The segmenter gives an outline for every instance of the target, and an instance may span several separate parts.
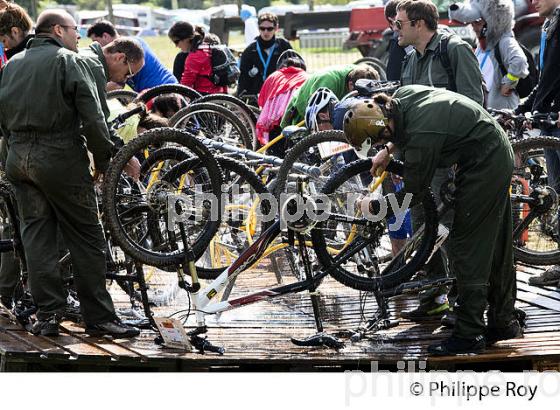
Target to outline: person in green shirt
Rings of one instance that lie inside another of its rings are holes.
[[[455,273],[458,293],[456,313],[457,319],[452,335],[448,339],[427,348],[432,355],[448,355],[466,353],[478,353],[497,341],[521,336],[522,332],[515,315],[515,275],[512,250],[512,221],[509,191],[513,169],[513,153],[506,134],[499,125],[480,105],[465,97],[448,91],[422,86],[403,86],[391,97],[381,94],[351,105],[344,117],[344,131],[349,141],[359,152],[367,152],[367,146],[390,142],[394,148],[381,150],[372,161],[372,174],[386,167],[391,158],[388,152],[398,147],[404,158],[404,189],[395,194],[400,204],[408,192],[413,195],[412,203],[420,201],[426,193],[436,169],[457,164],[456,191],[454,205],[455,213],[449,237],[449,250],[453,269]],[[375,199],[365,198],[370,210],[375,214],[380,207]],[[488,327],[484,321],[484,313],[488,304]]]
[[[379,75],[376,70],[369,66],[365,65],[348,65],[328,68],[311,75],[293,95],[286,109],[286,112],[280,124],[281,128],[301,122],[304,118],[306,108],[310,97],[316,90],[322,87],[329,89],[340,99],[353,90],[355,81],[361,78],[379,80]]]

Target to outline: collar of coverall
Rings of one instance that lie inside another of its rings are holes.
[[[424,57],[428,55],[427,51],[430,50],[433,54],[433,51],[434,53],[439,45],[440,32],[436,31],[428,43],[424,51],[424,54],[422,55],[421,56],[417,49],[416,52],[419,58],[420,58]]]
[[[104,56],[102,48],[100,44],[96,42],[93,42],[89,47],[97,56],[99,60],[102,64],[106,78],[108,79],[109,77],[109,72],[108,65]]]
[[[31,48],[41,46],[48,43],[57,45],[61,47],[62,48],[64,48],[64,45],[61,40],[42,34],[38,34],[35,38],[31,39],[29,43],[28,48]]]
[[[392,101],[392,113],[391,113],[394,125],[394,129],[390,138],[390,141],[394,143],[399,147],[405,147],[408,141],[408,138],[404,130],[403,121],[402,106],[398,98],[393,98]]]

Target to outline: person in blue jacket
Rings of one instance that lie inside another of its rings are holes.
[[[139,37],[134,37],[141,45],[144,51],[145,61],[145,65],[140,71],[126,82],[134,91],[138,92],[164,84],[176,84],[177,80],[171,71],[162,64],[144,40]],[[98,42],[101,46],[105,46],[120,36],[110,21],[101,20],[90,26],[87,32],[87,36],[93,41]]]

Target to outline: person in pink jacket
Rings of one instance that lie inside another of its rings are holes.
[[[259,94],[258,101],[259,106],[262,110],[257,121],[257,138],[260,144],[264,145],[275,136],[280,134],[280,129],[279,125],[288,104],[293,94],[307,79],[306,66],[303,60],[297,53],[292,50],[287,50],[279,57],[277,70],[266,79]]]

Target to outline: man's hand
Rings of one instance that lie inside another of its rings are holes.
[[[132,157],[128,162],[124,168],[124,172],[129,176],[132,177],[135,182],[139,181],[141,167],[140,163],[136,157]]]
[[[391,156],[386,149],[382,149],[373,157],[372,162],[372,166],[370,170],[372,176],[376,177],[380,176],[387,166],[391,160]]]
[[[504,96],[508,97],[512,95],[514,88],[509,85],[505,84],[502,84],[501,87],[500,92],[502,96]]]

